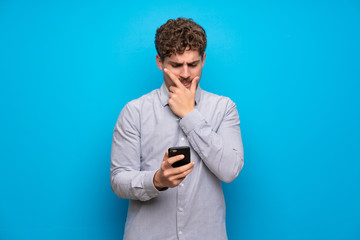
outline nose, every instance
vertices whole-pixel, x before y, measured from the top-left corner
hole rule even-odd
[[[187,64],[184,64],[182,68],[180,73],[180,77],[183,79],[188,79],[190,76],[190,72],[188,67]]]

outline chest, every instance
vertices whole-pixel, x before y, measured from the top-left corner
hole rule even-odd
[[[170,107],[166,106],[165,107],[154,104],[146,104],[143,106],[144,110],[140,117],[141,159],[141,166],[142,170],[151,170],[158,169],[160,165],[165,153],[169,147],[178,146],[190,146],[188,139],[179,124],[179,118],[171,111]],[[204,105],[198,105],[197,108],[203,116],[207,124],[216,132],[220,125],[223,117],[223,114],[221,110]],[[192,156],[192,160],[196,160],[196,156]]]

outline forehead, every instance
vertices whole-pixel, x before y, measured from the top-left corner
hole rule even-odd
[[[187,50],[182,54],[174,54],[169,57],[167,57],[166,56],[165,61],[169,61],[179,63],[188,63],[201,60],[201,57],[198,51],[196,50]]]

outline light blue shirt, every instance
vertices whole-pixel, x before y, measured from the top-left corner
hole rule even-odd
[[[114,129],[111,156],[111,187],[118,197],[130,199],[124,235],[125,240],[140,240],[154,239],[158,240],[187,239],[195,239],[218,240],[227,239],[225,220],[225,204],[221,181],[230,182],[236,178],[243,166],[243,149],[240,130],[240,123],[236,106],[229,98],[213,94],[197,88],[195,99],[195,109],[186,115],[183,119],[179,119],[171,110],[168,104],[168,90],[164,83],[160,88],[128,103],[121,112]],[[191,161],[195,162],[194,169],[179,186],[162,191],[158,191],[153,184],[153,178],[156,171],[160,168],[164,155],[168,148],[175,146],[190,146],[191,152]]]

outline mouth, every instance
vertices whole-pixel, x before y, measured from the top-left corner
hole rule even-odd
[[[181,80],[181,83],[187,88],[191,86],[191,81],[183,80]]]

